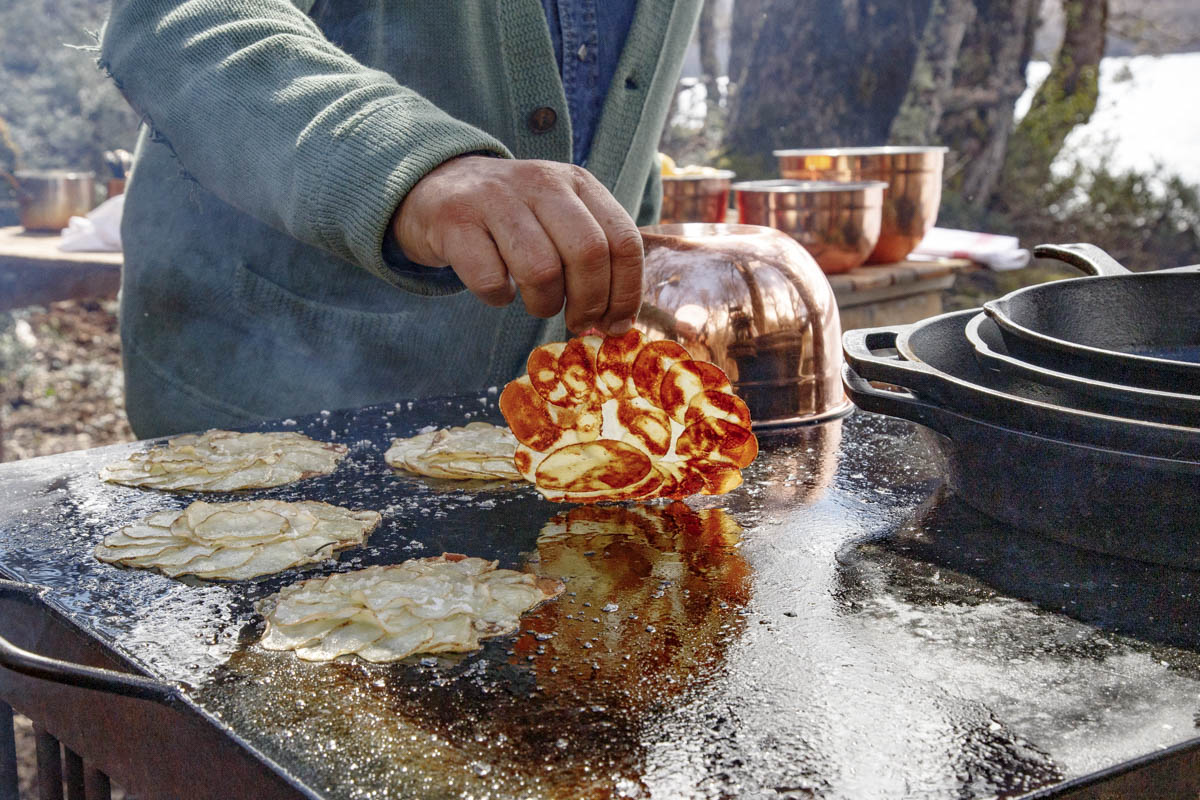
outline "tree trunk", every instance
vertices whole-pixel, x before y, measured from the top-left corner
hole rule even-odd
[[[1025,74],[1032,50],[1038,19],[1038,0],[975,0],[976,19],[963,38],[955,73],[953,89],[945,99],[942,119],[938,129],[938,140],[950,147],[944,185],[975,213],[985,209],[1000,178],[1012,126],[1015,103],[1026,87]]]
[[[731,24],[731,41],[728,68],[728,74],[731,84],[731,92],[736,90],[743,80],[752,45],[765,21],[769,0],[734,0]]]
[[[706,125],[719,114],[720,93],[718,78],[721,70],[717,54],[715,22],[716,0],[705,0],[700,15],[697,32],[701,78],[706,90]]]
[[[965,33],[975,18],[976,10],[972,0],[934,0],[906,97],[892,125],[889,141],[895,144],[929,144],[935,142],[947,98],[953,86],[954,72]]]
[[[1064,38],[1050,73],[1034,96],[1029,110],[1015,130],[1009,145],[1001,182],[993,206],[1000,209],[1011,207],[1013,202],[1037,192],[1050,179],[1050,166],[1061,150],[1067,136],[1075,127],[1088,121],[1096,107],[1099,93],[1098,81],[1099,65],[1104,52],[1108,12],[1108,0],[1064,0],[1065,31]]]
[[[763,23],[752,41],[741,40],[734,30],[734,47],[744,50],[745,72],[732,101],[724,146],[729,165],[742,177],[753,178],[776,173],[771,151],[776,148],[882,144],[887,141],[893,118],[904,99],[932,0],[767,0]]]

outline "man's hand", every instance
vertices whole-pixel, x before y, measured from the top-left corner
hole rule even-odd
[[[583,168],[557,162],[465,156],[450,160],[430,172],[412,188],[392,219],[392,232],[407,258],[421,265],[451,267],[471,292],[491,306],[510,304],[518,288],[528,312],[543,319],[554,315],[566,304],[565,321],[570,331],[581,332],[593,327],[616,336],[630,329],[641,301],[643,257],[641,237],[632,219],[602,184]]]

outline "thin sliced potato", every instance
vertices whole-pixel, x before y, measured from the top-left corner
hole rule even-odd
[[[266,650],[293,649],[302,660],[325,661],[352,654],[373,662],[397,661],[415,653],[464,652],[479,648],[481,638],[511,633],[519,627],[521,614],[561,592],[564,585],[558,580],[496,568],[496,562],[446,553],[441,557],[411,560],[395,565],[369,567],[355,572],[335,574],[289,586],[259,604],[268,624],[261,643]]]
[[[331,473],[349,450],[343,445],[318,442],[295,432],[240,433],[213,429],[201,435],[185,435],[169,440],[165,445],[131,455],[127,460],[106,466],[100,473],[101,480],[127,485],[174,491],[227,491],[278,486],[316,475]]]
[[[373,511],[353,511],[317,501],[283,502],[270,499],[219,504],[197,501],[180,512],[170,512],[170,527],[149,526],[144,519],[106,537],[94,552],[99,560],[120,565],[156,569],[172,577],[188,574],[207,579],[242,580],[324,560],[340,549],[363,544],[368,533],[380,524],[381,515]],[[147,519],[168,520],[168,512],[160,512]]]

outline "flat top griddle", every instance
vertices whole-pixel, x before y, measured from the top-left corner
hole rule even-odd
[[[257,581],[224,584],[182,581],[98,563],[90,551],[106,533],[156,510],[180,507],[197,498],[102,484],[96,470],[143,445],[125,445],[0,465],[0,574],[49,589],[44,599],[99,642],[159,679],[180,683],[187,702],[266,758],[310,796],[334,798],[439,797],[988,797],[1050,789],[1193,739],[1200,702],[1200,635],[1194,622],[1200,575],[1090,554],[997,526],[941,490],[936,463],[914,425],[866,414],[762,438],[762,453],[734,494],[639,512],[616,506],[597,517],[544,501],[529,486],[461,484],[394,474],[381,458],[392,437],[475,418],[498,420],[494,395],[384,405],[262,425],[349,444],[352,454],[335,475],[237,496],[319,500],[382,511],[385,520],[364,549],[346,551],[335,561]],[[569,576],[567,594],[527,615],[519,634],[492,641],[476,653],[374,665],[353,660],[312,665],[255,647],[262,626],[253,603],[289,582],[328,572],[445,552],[495,557],[503,566]]]

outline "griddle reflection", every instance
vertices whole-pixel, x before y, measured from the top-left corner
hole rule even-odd
[[[739,610],[747,603],[749,567],[737,551],[742,528],[722,509],[695,510],[680,501],[665,507],[579,507],[554,517],[542,529],[532,561],[538,573],[563,579],[568,589],[558,603],[544,605],[526,618],[525,628],[534,634],[517,642],[517,657],[530,656],[540,684],[549,692],[577,692],[580,685],[592,685],[599,694],[618,699],[621,705],[641,707],[671,696],[710,673],[720,663],[725,647],[741,628]]]
[[[812,504],[820,500],[833,482],[838,469],[844,417],[817,424],[780,429],[757,431],[762,455],[743,472],[746,484],[761,488],[765,505],[792,508]]]
[[[713,682],[728,649],[745,627],[739,611],[749,598],[749,567],[737,550],[742,530],[724,510],[694,510],[678,502],[664,508],[580,507],[556,515],[543,526],[526,568],[567,579],[567,593],[524,616],[519,634],[487,642],[482,651],[458,656],[414,657],[392,665],[373,665],[350,658],[316,665],[251,645],[235,655],[199,693],[205,705],[239,730],[257,731],[256,745],[308,784],[327,787],[329,796],[368,797],[363,787],[389,787],[388,796],[648,797],[641,779],[646,763],[645,731],[672,709],[670,698]]]

